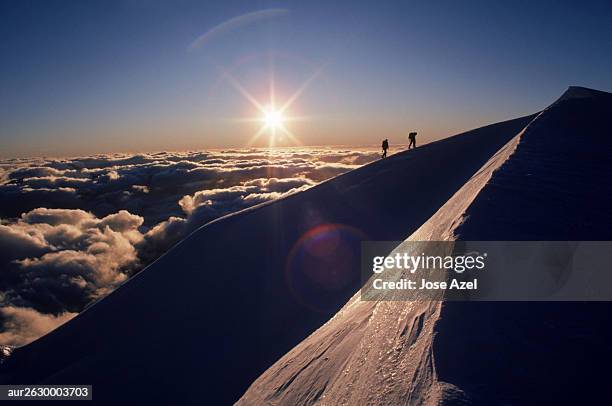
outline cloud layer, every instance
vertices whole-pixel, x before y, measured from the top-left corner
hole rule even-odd
[[[72,317],[93,301],[109,293],[131,275],[140,270],[197,227],[223,215],[309,188],[319,182],[376,159],[378,155],[374,150],[322,149],[239,150],[128,155],[104,155],[67,159],[16,159],[0,161],[0,336],[0,344],[19,345],[29,342]]]

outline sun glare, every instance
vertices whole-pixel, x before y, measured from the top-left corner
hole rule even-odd
[[[266,106],[261,103],[250,93],[244,87],[237,79],[233,77],[229,71],[223,71],[224,78],[258,110],[262,114],[257,117],[246,118],[245,121],[253,121],[261,123],[261,126],[251,139],[248,145],[253,145],[262,135],[268,134],[268,147],[274,147],[278,141],[300,145],[301,143],[287,127],[288,123],[303,119],[305,118],[287,114],[291,106],[301,95],[322,69],[318,69],[288,98],[280,105],[276,104],[274,80],[271,75],[269,100],[269,104]]]
[[[268,110],[264,112],[263,120],[267,128],[276,129],[282,127],[284,120],[283,116],[281,111],[276,110],[272,109],[268,109]]]

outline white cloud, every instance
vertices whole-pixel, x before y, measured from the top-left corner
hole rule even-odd
[[[363,150],[303,149],[166,152],[132,155],[120,154],[64,159],[16,159],[0,161],[0,195],[3,200],[0,215],[0,344],[26,343],[71,317],[93,300],[107,294],[131,275],[156,258],[198,227],[220,216],[312,187],[316,183],[378,158],[378,152]]]
[[[63,313],[57,316],[49,314],[43,314],[31,308],[20,308],[9,306],[0,308],[0,319],[2,323],[3,330],[0,334],[0,342],[5,345],[18,346],[27,344],[74,317],[78,313]]]

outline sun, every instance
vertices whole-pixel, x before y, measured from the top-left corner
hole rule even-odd
[[[282,111],[273,109],[274,108],[268,108],[264,113],[263,117],[263,121],[266,127],[270,129],[277,129],[283,127],[284,119]]]
[[[294,93],[280,104],[276,104],[276,92],[273,75],[270,75],[269,92],[269,103],[265,105],[252,95],[229,71],[223,70],[222,73],[224,78],[247,100],[261,113],[258,116],[239,119],[240,121],[257,122],[261,124],[259,130],[253,135],[248,144],[250,147],[264,134],[268,135],[268,147],[275,147],[277,141],[284,143],[290,142],[296,145],[301,145],[300,141],[286,126],[292,122],[309,119],[307,117],[290,114],[290,109],[292,105],[301,95],[322,69],[322,67],[314,72]]]

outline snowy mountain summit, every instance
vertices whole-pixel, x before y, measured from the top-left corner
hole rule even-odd
[[[288,197],[230,215],[203,226],[123,286],[50,334],[14,351],[0,367],[1,383],[92,384],[94,402],[108,401],[255,405],[527,404],[583,402],[604,397],[606,390],[606,369],[612,359],[611,306],[606,303],[383,302],[359,300],[361,241],[486,240],[612,240],[612,137],[612,94],[571,86],[561,98],[540,113],[483,127],[380,160]]]
[[[363,302],[357,293],[336,316],[288,353],[257,379],[241,399],[239,404],[320,404],[341,405],[364,404],[380,405],[419,404],[549,404],[601,399],[605,395],[604,372],[612,359],[610,322],[612,306],[607,303],[449,302]],[[612,123],[612,94],[572,86],[557,102],[534,118],[503,147],[425,223],[407,240],[609,240],[612,236],[612,185],[606,181],[612,174],[612,139],[608,136]]]

